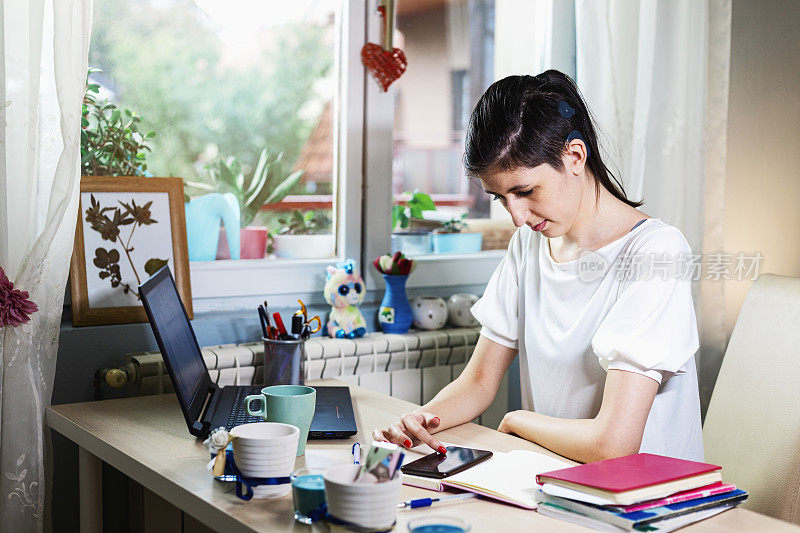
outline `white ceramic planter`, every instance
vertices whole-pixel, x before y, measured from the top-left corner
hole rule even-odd
[[[395,521],[397,513],[397,504],[400,500],[401,488],[401,476],[397,476],[395,479],[378,483],[357,483],[353,481],[360,465],[337,465],[326,470],[323,476],[325,484],[327,504],[330,514],[337,518],[348,521],[368,530],[387,530],[391,528]]]
[[[282,258],[300,259],[321,258],[326,258],[333,255],[335,242],[333,234],[313,234],[309,235],[275,235],[273,238],[273,250],[276,256]]]
[[[260,422],[240,425],[233,428],[230,433],[236,436],[233,442],[234,459],[237,466],[244,476],[253,477],[280,477],[289,476],[294,468],[296,457],[295,453],[299,440],[300,430],[295,426],[282,423]],[[275,486],[257,486],[253,488],[254,499],[275,498],[287,495],[292,490],[289,483]]]

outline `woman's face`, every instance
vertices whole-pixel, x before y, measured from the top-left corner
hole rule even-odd
[[[499,201],[511,215],[515,226],[520,227],[524,224],[550,238],[561,236],[571,228],[577,219],[586,200],[588,182],[583,173],[575,174],[569,156],[564,156],[565,168],[559,172],[547,163],[533,168],[522,168],[496,173],[481,179],[482,186],[487,193],[492,194],[494,200]]]

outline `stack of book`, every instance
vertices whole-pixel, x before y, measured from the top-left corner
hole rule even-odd
[[[541,486],[536,495],[539,513],[596,529],[608,531],[671,531],[714,515],[736,506],[747,499],[747,493],[730,484],[723,484],[720,466],[643,453],[537,474],[536,480]]]

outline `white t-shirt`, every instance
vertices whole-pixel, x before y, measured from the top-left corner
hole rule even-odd
[[[482,326],[481,334],[497,343],[519,350],[522,408],[558,418],[594,418],[600,409],[607,369],[618,369],[640,373],[661,383],[647,419],[640,451],[698,461],[704,460],[697,378],[694,356],[699,344],[690,284],[691,250],[680,230],[650,217],[621,238],[572,262],[558,263],[552,259],[547,238],[525,226],[514,232],[506,255],[490,279],[482,298],[471,309]]]

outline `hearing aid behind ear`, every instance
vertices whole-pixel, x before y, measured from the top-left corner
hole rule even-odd
[[[568,119],[575,115],[576,111],[570,104],[563,100],[561,100],[558,105],[559,113],[563,118]],[[580,139],[585,144],[588,159],[590,150],[587,143],[578,130],[572,130],[567,136],[565,144],[568,146],[571,141],[575,139]]]

